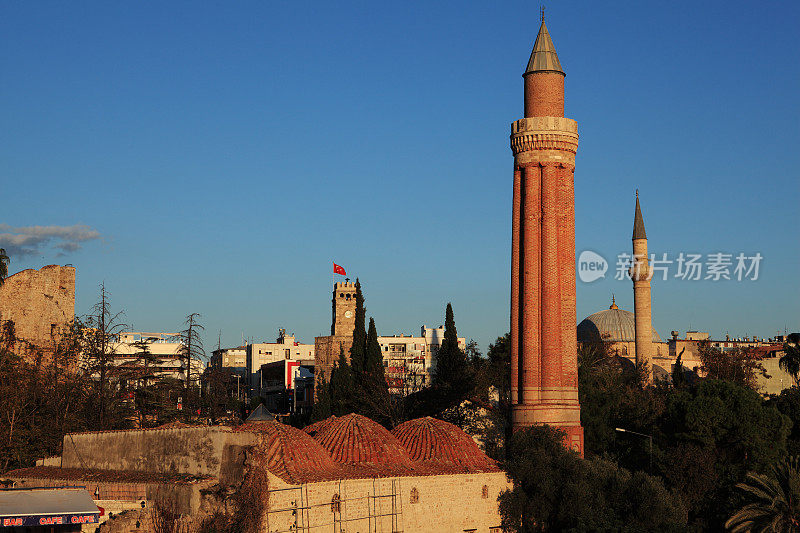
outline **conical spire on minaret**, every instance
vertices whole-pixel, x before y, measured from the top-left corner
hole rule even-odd
[[[642,239],[647,239],[643,219],[641,212],[639,200],[638,189],[636,191],[636,198],[635,215],[633,231],[632,240]]]
[[[544,20],[544,9],[541,10],[541,25],[536,39],[534,45],[524,76],[532,72],[541,72],[545,71],[554,72],[558,72],[565,75],[560,64],[556,51]]]

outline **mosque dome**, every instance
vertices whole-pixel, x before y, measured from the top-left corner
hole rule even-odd
[[[589,342],[601,340],[612,342],[633,342],[635,338],[635,317],[634,313],[619,308],[612,297],[612,304],[608,309],[597,312],[589,316],[577,325],[577,341],[582,342]],[[652,342],[662,342],[656,330],[652,327]]]
[[[315,424],[313,438],[325,448],[336,463],[351,470],[355,470],[367,475],[387,476],[412,474],[416,469],[416,465],[398,439],[378,423],[358,414],[350,414],[339,417],[331,417],[322,424]]]
[[[393,429],[392,433],[402,444],[413,460],[423,465],[427,470],[437,473],[453,473],[499,471],[496,463],[482,452],[472,438],[458,427],[447,422],[429,417],[425,417],[404,422]]]

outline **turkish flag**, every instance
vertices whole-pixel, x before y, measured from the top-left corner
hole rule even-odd
[[[333,265],[333,270],[334,274],[346,275],[345,269],[342,266],[338,265],[334,262]]]

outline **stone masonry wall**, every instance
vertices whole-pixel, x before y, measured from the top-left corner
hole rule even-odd
[[[74,267],[54,265],[47,265],[38,270],[30,269],[21,271],[8,277],[0,288],[0,323],[9,320],[14,321],[16,336],[24,342],[18,343],[18,348],[23,354],[33,352],[28,347],[29,343],[46,351],[58,337],[60,330],[74,318],[75,298],[75,281],[76,271]]]
[[[318,377],[324,374],[325,380],[329,383],[331,375],[331,371],[335,362],[338,361],[340,350],[343,349],[347,360],[350,361],[350,349],[352,346],[353,339],[352,335],[315,337],[315,376]]]
[[[500,493],[511,487],[503,472],[491,473],[420,476],[395,478],[355,479],[304,484],[293,488],[275,476],[270,476],[270,499],[265,531],[274,532],[292,530],[330,532],[345,530],[354,532],[363,531],[403,531],[407,533],[425,533],[433,531],[441,533],[471,531],[478,533],[499,533],[500,519],[497,499]]]
[[[97,432],[65,435],[63,445],[62,468],[84,468],[106,470],[120,470],[220,477],[225,471],[225,458],[231,456],[230,449],[254,444],[255,438],[252,434],[232,431],[227,429],[204,427],[175,428]]]

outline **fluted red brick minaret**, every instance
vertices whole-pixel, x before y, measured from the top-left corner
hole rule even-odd
[[[544,423],[562,428],[567,434],[567,445],[583,455],[583,429],[580,423],[580,407],[578,399],[575,274],[574,164],[578,143],[577,122],[564,117],[564,74],[542,15],[542,21],[524,77],[524,118],[511,124],[511,146],[514,156],[512,243],[511,346],[511,388],[514,429]]]

